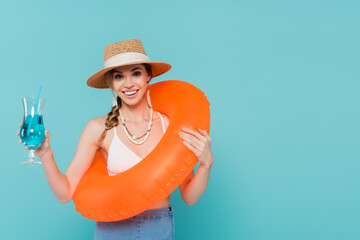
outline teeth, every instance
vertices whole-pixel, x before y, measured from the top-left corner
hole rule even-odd
[[[127,95],[132,95],[138,91],[136,90],[137,91],[127,92],[123,92]]]

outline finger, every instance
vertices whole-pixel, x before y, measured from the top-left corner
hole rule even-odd
[[[205,145],[205,143],[204,143],[200,140],[194,136],[190,134],[182,132],[180,135],[180,139],[181,138],[185,140],[191,144],[193,146],[198,149],[202,149]]]
[[[199,151],[194,147],[192,145],[185,141],[183,141],[183,144],[193,152],[194,152],[194,153],[198,158],[200,155],[200,151]]]
[[[19,138],[19,143],[22,144],[22,140],[20,139]]]
[[[206,136],[208,136],[208,135],[207,131],[199,128],[200,133],[201,133]]]
[[[47,130],[45,130],[45,136],[48,140],[50,136],[51,135],[49,131]]]
[[[183,126],[183,131],[188,132],[192,134],[198,138],[199,139],[205,140],[205,137],[201,134],[194,130],[184,127]]]
[[[211,140],[211,139],[206,130],[203,130],[199,128],[199,130],[207,139]]]
[[[17,131],[17,135],[20,135],[20,131]]]
[[[22,125],[22,123],[19,123],[19,127],[23,126]]]

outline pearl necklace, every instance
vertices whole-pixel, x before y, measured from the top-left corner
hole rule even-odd
[[[139,145],[140,144],[144,143],[147,139],[150,133],[151,128],[152,124],[153,110],[150,101],[149,90],[148,93],[147,98],[150,109],[150,119],[147,125],[147,129],[146,133],[139,137],[136,137],[132,135],[128,129],[125,124],[125,120],[122,115],[121,113],[121,109],[120,107],[119,112],[123,128],[128,138],[134,143]],[[141,139],[144,138],[143,140],[138,140]]]

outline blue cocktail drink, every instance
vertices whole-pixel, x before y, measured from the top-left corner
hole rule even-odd
[[[39,115],[34,115],[34,117],[31,116],[31,115],[27,115],[20,131],[20,137],[23,142],[29,149],[33,149],[33,150],[40,146],[40,145],[45,137],[45,129],[43,123],[43,116]],[[28,132],[29,123],[32,122],[30,130]]]

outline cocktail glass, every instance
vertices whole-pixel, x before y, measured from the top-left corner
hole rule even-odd
[[[45,137],[45,130],[43,122],[43,107],[46,99],[39,98],[37,103],[35,97],[26,97],[22,99],[24,110],[24,116],[22,125],[20,131],[20,137],[25,146],[29,147],[29,160],[21,163],[30,163],[41,164],[43,163],[35,160],[35,149],[39,147],[43,141]]]

